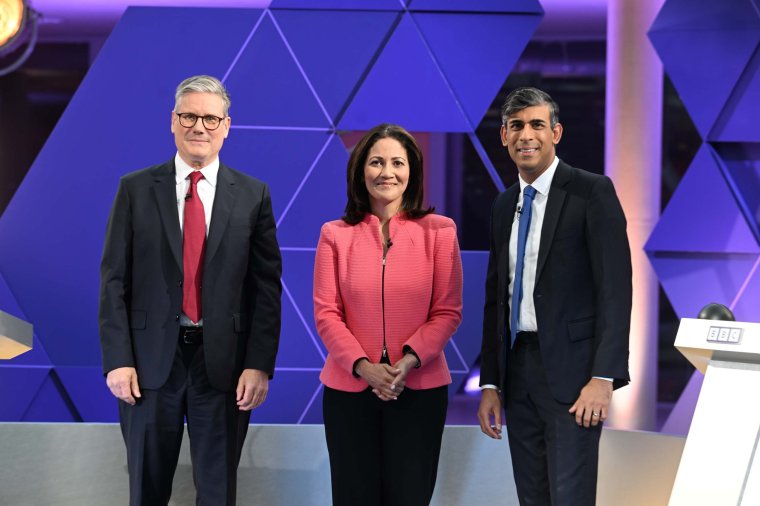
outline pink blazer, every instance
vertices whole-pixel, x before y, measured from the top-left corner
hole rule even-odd
[[[443,350],[461,321],[462,299],[462,266],[455,225],[451,218],[430,214],[414,221],[397,215],[389,223],[389,234],[392,244],[386,255],[384,287],[386,342],[391,365],[403,356],[402,348],[407,344],[418,354],[422,366],[410,371],[405,384],[412,389],[428,389],[452,383]],[[365,381],[352,375],[353,364],[364,356],[374,363],[380,362],[383,342],[383,307],[382,303],[383,249],[378,217],[368,213],[363,221],[353,226],[339,220],[323,224],[316,253],[313,294],[316,328],[328,351],[328,356],[320,376],[321,381],[330,388],[352,392],[362,391],[369,386]]]

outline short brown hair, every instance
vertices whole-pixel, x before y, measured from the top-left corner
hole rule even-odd
[[[380,124],[365,134],[352,151],[347,167],[347,202],[342,219],[348,224],[355,225],[363,220],[366,213],[371,212],[369,197],[364,178],[364,170],[368,155],[370,150],[378,140],[385,138],[392,138],[398,141],[406,150],[409,166],[409,181],[403,195],[401,208],[407,217],[413,219],[419,218],[433,212],[433,207],[423,208],[424,191],[423,176],[423,155],[416,141],[410,133],[400,126],[392,124]]]

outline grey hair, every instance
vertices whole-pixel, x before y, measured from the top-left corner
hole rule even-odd
[[[175,103],[174,112],[180,112],[178,111],[180,101],[184,95],[192,93],[211,93],[220,97],[223,101],[224,116],[227,117],[231,102],[228,92],[221,81],[214,77],[206,75],[198,75],[187,78],[178,85],[175,94]]]
[[[546,104],[549,106],[550,118],[550,124],[552,129],[559,123],[559,107],[549,94],[539,89],[532,87],[522,87],[514,90],[508,95],[501,109],[501,114],[502,124],[506,125],[509,117],[517,112],[530,107]]]

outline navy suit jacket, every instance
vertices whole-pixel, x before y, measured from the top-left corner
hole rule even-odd
[[[161,387],[168,378],[177,346],[183,294],[182,232],[180,228],[177,205],[174,160],[128,174],[121,178],[107,226],[101,273],[99,322],[104,372],[121,367],[135,367],[141,388],[155,389]],[[263,182],[220,164],[205,254],[202,287],[205,362],[211,385],[222,391],[234,390],[243,368],[258,369],[273,374],[280,333],[281,258],[268,188]]]
[[[558,402],[571,403],[576,400],[583,386],[594,376],[613,378],[615,388],[629,383],[628,360],[632,283],[631,260],[624,213],[609,178],[578,169],[560,161],[552,181],[541,233],[534,293],[534,299],[541,353],[551,393]],[[490,253],[487,273],[481,360],[481,384],[504,386],[506,363],[510,340],[508,292],[509,280],[509,240],[519,194],[519,184],[515,184],[499,195],[493,204],[490,228]]]

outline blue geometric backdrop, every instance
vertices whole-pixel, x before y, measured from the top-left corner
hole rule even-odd
[[[704,142],[675,192],[648,241],[646,249],[666,293],[679,317],[695,317],[702,306],[709,302],[720,302],[731,308],[739,321],[760,321],[760,157],[760,129],[757,125],[760,108],[760,3],[755,0],[726,0],[721,2],[682,0],[669,0],[664,5],[648,34]]]
[[[112,33],[0,221],[0,308],[35,324],[35,350],[0,365],[0,420],[55,421],[116,421],[116,402],[106,388],[100,363],[97,322],[99,265],[106,219],[121,174],[170,159],[175,151],[169,129],[175,85],[187,76],[201,73],[222,76],[232,96],[232,131],[220,155],[225,163],[270,183],[283,258],[283,325],[276,372],[267,402],[253,414],[254,423],[321,423],[319,374],[326,352],[314,330],[311,287],[314,252],[321,223],[340,217],[345,201],[345,168],[349,154],[339,135],[345,131],[366,130],[381,122],[395,122],[415,132],[464,132],[471,138],[497,188],[503,188],[474,131],[544,14],[537,0],[363,0],[274,0],[269,9],[129,8]],[[464,252],[465,300],[463,324],[445,351],[454,379],[450,393],[456,392],[479,352],[485,252]]]
[[[664,211],[645,248],[660,281],[677,315],[681,318],[694,318],[706,303],[719,302],[731,308],[738,321],[760,322],[760,130],[757,125],[760,108],[760,1],[756,0],[667,0],[650,29],[649,36],[702,139],[703,143]],[[688,430],[703,376],[695,372],[663,428],[667,432],[685,434]]]

